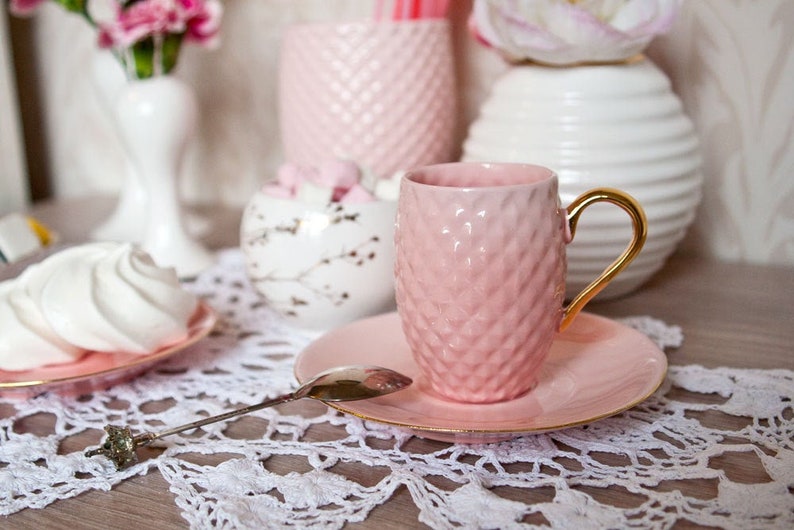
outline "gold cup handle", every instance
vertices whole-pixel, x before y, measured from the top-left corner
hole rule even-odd
[[[576,316],[592,298],[605,288],[608,283],[636,257],[644,245],[647,235],[647,219],[641,206],[633,197],[619,190],[610,188],[597,188],[588,191],[576,198],[567,208],[569,228],[573,239],[579,218],[584,209],[595,203],[605,201],[619,206],[630,215],[633,225],[633,238],[621,255],[604,270],[602,274],[580,292],[563,311],[563,316],[560,326],[560,331],[565,330],[572,322]]]

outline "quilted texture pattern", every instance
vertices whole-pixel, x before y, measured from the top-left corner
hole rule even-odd
[[[555,178],[531,185],[463,189],[419,184],[403,179],[396,233],[396,296],[405,334],[416,360],[434,391],[449,399],[468,402],[491,402],[511,399],[529,390],[548,352],[559,325],[564,292],[564,212],[560,209]]]
[[[411,167],[452,160],[456,105],[453,61],[449,26],[446,20],[425,20],[410,22],[386,23],[363,22],[338,24],[297,25],[287,30],[283,42],[279,81],[280,117],[285,156],[288,161],[304,164],[318,164],[330,158],[352,159],[383,177]]]

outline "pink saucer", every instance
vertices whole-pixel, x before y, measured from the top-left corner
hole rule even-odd
[[[394,369],[414,379],[414,384],[404,391],[374,399],[343,403],[327,403],[336,409],[365,419],[409,429],[417,436],[446,442],[479,443],[508,439],[519,435],[560,429],[592,422],[624,411],[645,400],[659,387],[667,371],[666,355],[644,334],[609,319],[586,313],[580,314],[569,329],[557,337],[536,387],[525,395],[509,402],[481,405],[450,402],[433,394],[420,374],[404,338],[397,313],[390,313],[355,322],[330,332],[309,345],[298,357],[295,367],[296,378],[302,382],[324,369],[347,364],[372,364]]]
[[[46,391],[57,391],[64,394],[77,395],[103,389],[130,379],[152,366],[191,345],[207,335],[213,328],[217,320],[217,313],[202,300],[189,323],[188,336],[182,341],[148,355],[124,353],[114,354],[90,352],[74,363],[44,367],[23,371],[0,371],[0,395],[25,398],[34,396]]]

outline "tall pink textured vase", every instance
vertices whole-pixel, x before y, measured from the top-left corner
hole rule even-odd
[[[452,160],[455,155],[454,138],[456,100],[450,26],[446,19],[428,19],[415,21],[381,22],[366,21],[335,24],[296,25],[288,29],[283,40],[279,82],[280,116],[284,151],[287,161],[314,166],[332,158],[352,159],[382,178],[415,166]]]

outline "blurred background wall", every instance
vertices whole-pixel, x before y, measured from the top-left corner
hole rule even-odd
[[[698,218],[684,244],[684,250],[728,260],[794,265],[794,45],[794,3],[790,0],[686,0],[679,21],[669,34],[655,41],[647,54],[667,72],[698,132],[702,148],[705,188]],[[201,128],[188,156],[182,183],[184,197],[190,202],[243,205],[252,192],[271,177],[281,161],[276,86],[280,37],[285,26],[297,22],[352,19],[370,16],[373,4],[365,0],[226,0],[221,47],[213,52],[186,46],[177,74],[196,87],[202,110]],[[121,151],[92,82],[91,65],[95,55],[94,36],[82,20],[48,4],[31,20],[10,20],[30,183],[34,199],[116,193],[121,179]],[[507,67],[500,59],[474,42],[464,27],[472,0],[454,0],[452,10],[461,102],[460,143],[494,79]]]

